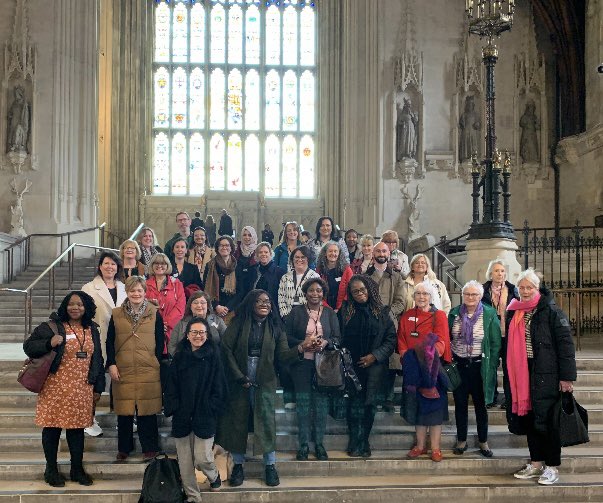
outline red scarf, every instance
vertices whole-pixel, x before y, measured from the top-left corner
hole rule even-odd
[[[527,358],[525,314],[535,309],[541,297],[540,293],[537,293],[530,301],[520,301],[516,299],[512,300],[507,309],[515,312],[511,320],[507,337],[508,344],[507,349],[507,365],[512,398],[512,412],[520,416],[525,416],[532,408],[530,392],[530,382]]]

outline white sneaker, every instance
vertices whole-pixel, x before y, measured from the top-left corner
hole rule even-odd
[[[289,403],[285,403],[284,408],[286,410],[295,410],[296,408],[296,403],[292,402],[287,402]]]
[[[84,429],[85,433],[90,436],[95,437],[97,437],[103,435],[103,431],[101,427],[99,425],[96,419],[94,419],[92,426],[89,427]]]
[[[538,480],[538,484],[545,485],[552,485],[556,483],[559,479],[559,473],[557,467],[546,467],[543,473]]]
[[[531,463],[527,463],[525,467],[514,474],[514,477],[520,479],[525,479],[538,478],[542,476],[545,468],[538,468],[534,467]]]

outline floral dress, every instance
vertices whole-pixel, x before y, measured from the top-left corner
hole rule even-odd
[[[56,373],[49,375],[38,397],[35,421],[36,425],[43,427],[53,427],[69,429],[85,428],[91,426],[93,421],[93,385],[88,383],[88,376],[94,345],[90,329],[84,329],[80,327],[70,327],[68,323],[64,323],[65,331],[67,335],[63,357]],[[86,351],[86,358],[78,358],[76,354],[81,351]]]

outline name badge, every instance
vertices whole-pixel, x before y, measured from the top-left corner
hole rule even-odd
[[[77,339],[76,335],[72,333],[68,334],[66,334],[66,340],[70,340]]]
[[[341,282],[341,279],[343,278],[339,277],[337,279],[336,277],[336,282]]]
[[[218,328],[218,324],[216,322],[211,322],[213,323],[209,324],[215,328]]]
[[[414,331],[410,333],[411,337],[415,337],[415,338],[419,337],[419,333],[415,331]]]
[[[409,317],[408,320],[411,321],[415,322],[418,321],[416,317]]]
[[[87,357],[87,352],[85,351],[80,351],[76,352],[76,357],[79,359],[86,359]]]

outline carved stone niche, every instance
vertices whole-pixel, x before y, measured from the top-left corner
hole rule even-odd
[[[405,184],[409,183],[413,178],[425,178],[425,173],[422,162],[423,142],[423,119],[422,115],[423,105],[422,94],[411,84],[404,91],[398,90],[396,94],[395,105],[395,147],[394,152],[395,156],[396,176]]]
[[[515,168],[512,172],[515,179],[525,179],[529,184],[533,184],[538,179],[548,179],[547,160],[547,138],[544,130],[546,126],[541,120],[547,115],[543,108],[542,98],[537,90],[526,93],[520,93],[517,101],[515,137],[515,145],[516,153]]]

